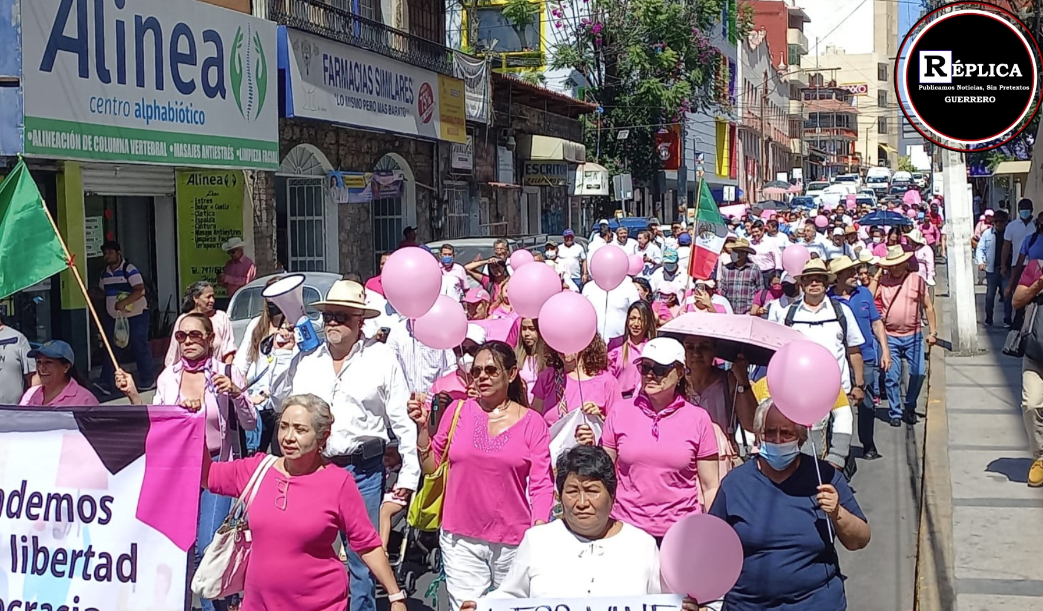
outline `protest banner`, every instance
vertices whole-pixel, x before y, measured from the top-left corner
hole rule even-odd
[[[565,598],[531,598],[527,599],[509,598],[483,598],[476,602],[476,611],[677,611],[681,609],[684,597],[676,594],[653,595],[622,597],[601,597],[569,599]]]
[[[0,610],[73,611],[183,611],[186,607],[187,553],[195,542],[203,439],[203,419],[180,408],[156,406],[37,408],[0,407]]]

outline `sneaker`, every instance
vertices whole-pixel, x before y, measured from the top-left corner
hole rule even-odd
[[[1043,458],[1034,460],[1028,472],[1027,481],[1028,486],[1036,488],[1039,487],[1043,487]]]
[[[901,418],[891,418],[889,423],[891,427],[896,427],[896,428],[901,426]]]
[[[990,318],[986,318],[984,322],[984,325],[987,326],[993,326],[993,320]]]
[[[868,461],[875,460],[881,458],[881,456],[876,449],[870,449],[863,452],[862,459]]]

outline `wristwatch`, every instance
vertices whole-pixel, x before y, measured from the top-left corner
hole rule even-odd
[[[392,594],[388,595],[388,599],[389,603],[404,601],[407,597],[404,591],[400,590],[399,592]]]

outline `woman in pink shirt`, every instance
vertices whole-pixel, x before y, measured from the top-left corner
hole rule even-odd
[[[607,348],[599,335],[595,334],[594,340],[580,354],[563,355],[551,349],[548,353],[548,367],[539,376],[533,389],[532,410],[542,414],[548,426],[552,426],[566,414],[581,408],[590,415],[604,418],[622,398],[618,381],[609,371]]]
[[[493,296],[493,302],[489,311],[489,318],[506,318],[512,316],[518,317],[509,301],[509,288],[510,278],[508,277],[499,285],[500,289],[497,294]]]
[[[208,281],[198,281],[187,287],[182,307],[182,315],[176,320],[173,328],[178,329],[181,322],[186,315],[193,313],[203,315],[209,318],[213,327],[214,341],[214,354],[217,360],[224,363],[232,363],[237,347],[235,343],[231,321],[226,313],[215,309],[214,289]],[[164,360],[165,366],[169,368],[181,358],[180,345],[176,342],[171,342]]]
[[[163,370],[157,379],[157,387],[153,400],[154,405],[180,406],[205,420],[205,435],[208,454],[213,460],[226,461],[242,455],[239,429],[252,430],[257,424],[257,411],[244,391],[247,382],[239,369],[229,364],[222,364],[214,358],[214,330],[211,317],[198,313],[191,313],[181,316],[173,338],[179,348],[180,358],[172,365]],[[203,491],[200,502],[195,554],[197,563],[231,508],[231,499]],[[116,377],[117,388],[126,393],[132,404],[141,404],[141,399],[131,377],[119,371]],[[218,602],[203,600],[203,611],[213,611],[216,607],[225,608],[224,601]],[[236,414],[236,421],[228,421],[228,415],[232,409]]]
[[[523,318],[520,322],[520,340],[515,351],[517,360],[519,364],[519,376],[525,384],[528,402],[531,406],[533,400],[533,390],[539,375],[546,369],[548,361],[547,354],[549,350],[540,336],[537,319]]]
[[[28,389],[18,403],[23,406],[95,406],[99,404],[97,398],[86,388],[87,384],[74,366],[75,357],[72,349],[68,343],[60,340],[53,340],[45,343],[38,348],[29,351],[27,357],[36,360],[36,373],[41,383]]]
[[[314,394],[290,396],[285,402],[278,424],[278,441],[282,454],[262,476],[249,513],[252,551],[246,571],[241,611],[289,610],[302,611],[344,611],[349,605],[348,573],[333,547],[341,532],[389,595],[390,611],[406,611],[405,594],[400,590],[377,533],[368,518],[362,498],[350,473],[327,462],[322,455],[333,419],[328,404]],[[267,457],[262,453],[246,459],[213,463],[208,452],[204,452],[202,484],[209,494],[238,497],[247,486],[251,476]]]
[[[436,435],[431,440],[428,430],[429,413],[418,400],[409,401],[409,413],[419,428],[417,443],[424,473],[429,474],[436,470],[446,450],[450,474],[444,499],[440,546],[451,611],[458,611],[464,601],[476,600],[500,584],[509,570],[517,548],[527,528],[549,521],[554,495],[551,472],[548,426],[538,413],[528,408],[523,384],[518,376],[518,365],[514,351],[506,343],[494,341],[484,344],[477,354],[471,371],[479,396],[456,407],[452,416],[442,418]]]
[[[718,446],[708,412],[686,401],[685,352],[682,344],[673,338],[659,337],[648,342],[637,362],[642,375],[642,389],[634,398],[623,402],[608,415],[600,443],[615,461],[618,474],[618,491],[613,517],[635,526],[661,540],[671,526],[686,515],[703,512],[713,503],[719,484]],[[577,427],[576,439],[579,443],[593,445],[596,438],[588,425]]]
[[[622,398],[630,398],[640,385],[641,377],[633,361],[640,356],[642,350],[649,340],[655,338],[658,326],[649,305],[643,301],[637,301],[629,307],[627,316],[626,335],[614,339],[610,342],[608,351],[609,371],[618,381]]]

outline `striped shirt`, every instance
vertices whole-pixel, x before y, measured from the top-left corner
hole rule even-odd
[[[99,286],[105,292],[106,300],[106,306],[109,316],[115,318],[116,314],[115,304],[120,299],[127,296],[137,287],[144,285],[142,276],[138,268],[124,259],[120,265],[114,270],[109,267],[104,268]],[[123,311],[127,318],[140,315],[147,307],[146,298],[142,297],[130,305],[128,310]]]

